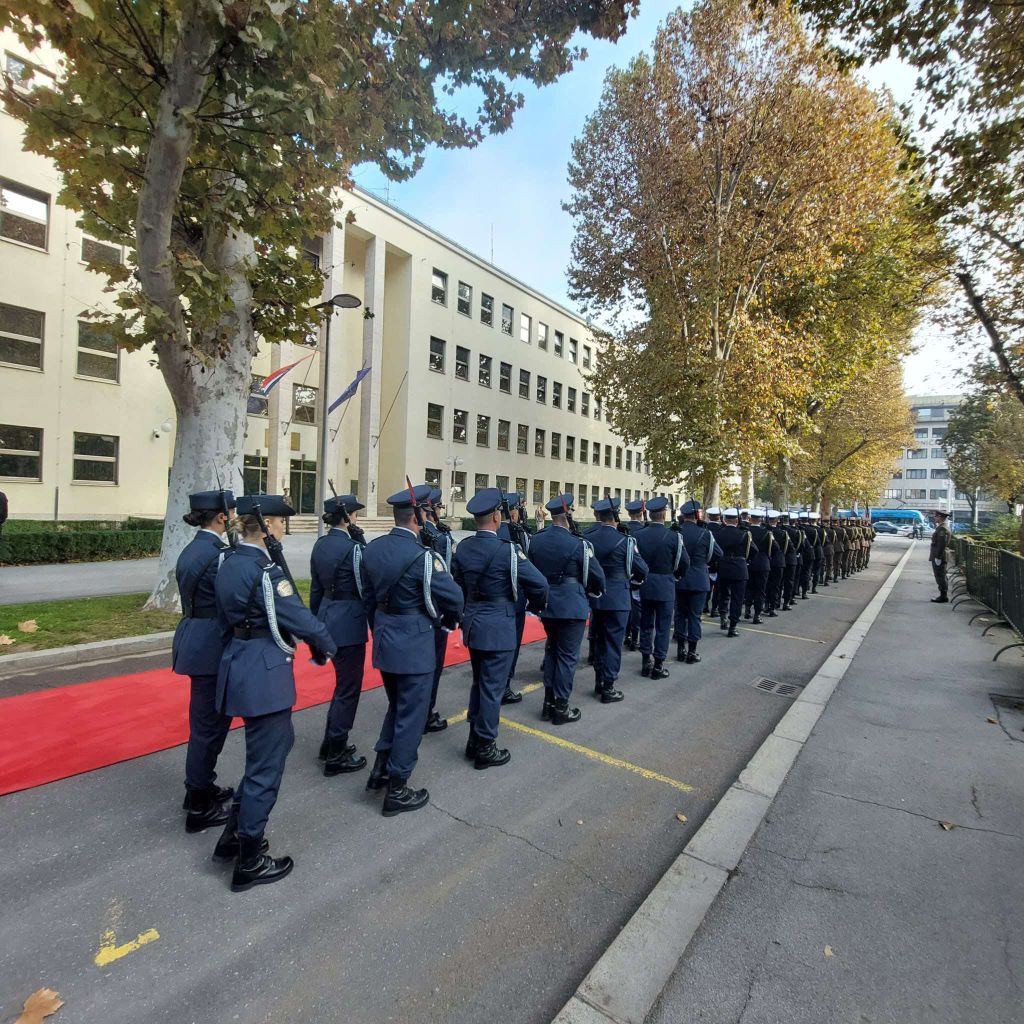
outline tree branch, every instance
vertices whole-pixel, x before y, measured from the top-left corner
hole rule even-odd
[[[983,297],[976,291],[971,274],[965,270],[956,275],[967,297],[972,310],[989,337],[990,345],[1006,384],[1018,400],[1024,405],[1024,382],[1013,369],[1006,351],[1006,344],[1000,333],[998,328],[985,306]]]

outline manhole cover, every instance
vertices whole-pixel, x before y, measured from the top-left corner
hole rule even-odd
[[[787,698],[792,699],[799,695],[803,687],[796,684],[786,683],[762,677],[757,677],[750,683],[753,687],[765,693],[769,693]]]

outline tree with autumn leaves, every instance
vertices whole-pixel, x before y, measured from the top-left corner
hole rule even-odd
[[[547,0],[543,3],[395,0],[360,3],[337,0],[1,0],[0,26],[13,29],[29,49],[45,40],[62,55],[59,76],[28,91],[6,81],[5,107],[25,124],[25,147],[54,161],[64,178],[59,202],[79,212],[89,234],[127,247],[128,267],[100,269],[111,275],[117,312],[104,320],[122,348],[152,348],[175,407],[177,425],[160,574],[150,605],[166,607],[176,602],[172,568],[189,532],[181,522],[189,492],[216,486],[217,467],[225,478],[241,463],[251,365],[258,341],[303,340],[314,326],[324,277],[302,257],[304,240],[326,231],[339,215],[339,193],[353,164],[372,162],[395,181],[415,173],[428,146],[473,146],[488,133],[506,130],[524,99],[512,86],[517,78],[542,85],[565,73],[585,53],[571,41],[578,30],[612,40],[621,33],[638,0]],[[477,115],[466,119],[446,99],[467,88],[480,96]]]
[[[791,477],[790,466],[809,466],[809,453],[827,428],[827,417],[855,400],[878,405],[856,418],[860,423],[893,411],[902,392],[896,368],[923,307],[934,299],[943,252],[918,165],[899,135],[895,111],[807,35],[789,6],[754,8],[742,0],[715,0],[669,16],[655,41],[653,53],[609,74],[600,103],[572,150],[570,211],[577,225],[570,279],[574,297],[602,323],[602,357],[591,382],[628,442],[644,446],[661,482],[685,479],[712,501],[722,474],[745,465],[770,466],[785,490],[813,482]],[[904,441],[905,404],[896,416],[884,457],[895,458]],[[841,460],[848,474],[853,460],[873,444]],[[864,386],[869,374],[886,393]]]

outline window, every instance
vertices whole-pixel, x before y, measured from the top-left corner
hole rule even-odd
[[[536,427],[535,431],[534,454],[541,457],[545,457],[546,439],[546,430]]]
[[[41,428],[26,427],[0,423],[0,478],[12,478],[28,480],[41,480],[41,456],[43,432]]]
[[[512,367],[510,363],[500,362],[499,388],[503,393],[511,394],[511,389]]]
[[[616,446],[615,451],[615,468],[621,470],[622,468],[623,451],[621,447]]]
[[[626,462],[626,471],[628,472],[632,471],[632,450],[627,449],[625,454]]]
[[[918,428],[914,430],[914,435],[915,439],[920,440],[927,439],[929,436],[929,429],[926,427],[922,428]]]
[[[263,396],[260,392],[262,385],[263,378],[258,375],[251,375],[250,390],[247,402],[247,413],[251,415],[260,416],[264,417],[268,416],[268,398]]]
[[[924,448],[919,449],[908,449],[906,454],[907,460],[920,459],[928,458],[928,449]]]
[[[466,473],[463,471],[452,470],[452,486],[457,496],[461,499],[465,499],[466,483]]]
[[[477,414],[476,443],[478,447],[490,447],[490,430],[491,416]]]
[[[517,424],[517,453],[524,455],[528,453],[528,435],[529,429],[528,425],[522,424]]]
[[[546,351],[548,348],[548,325],[542,322],[538,322],[537,336],[538,344],[538,349]]]
[[[442,305],[447,305],[448,277],[446,273],[434,268],[432,272],[432,282],[431,297],[433,302]]]
[[[939,459],[943,458],[943,450],[940,448],[931,448],[931,458],[935,459]]]
[[[605,452],[604,457],[604,466],[610,468],[611,466],[611,460],[612,446],[607,443],[604,447]]]
[[[950,476],[948,468],[933,468],[930,473],[931,479],[950,479]]]
[[[905,494],[908,499],[925,499],[927,496],[927,489],[906,489]]]
[[[427,438],[443,439],[443,429],[444,407],[438,404],[428,403],[427,410]]]
[[[601,443],[594,441],[592,451],[593,455],[592,460],[592,464],[596,466],[600,465],[601,457]]]
[[[510,431],[511,425],[510,421],[503,420],[499,419],[498,423],[497,444],[498,449],[504,451],[509,451],[510,447]]]
[[[475,490],[478,491],[485,489],[489,486],[489,474],[483,474],[477,473],[474,478],[475,486]]]
[[[570,362],[576,364],[578,361],[578,340],[571,338],[569,340],[569,350],[568,354]]]
[[[519,397],[528,400],[530,396],[530,372],[526,370],[520,370],[519,389]]]
[[[453,441],[457,443],[467,444],[468,424],[468,412],[464,410],[454,409],[453,434]]]
[[[7,181],[0,181],[0,237],[41,249],[46,249],[48,232],[49,196]]]
[[[971,501],[974,497],[968,493],[957,490],[955,493],[955,499],[959,501]]]
[[[502,492],[507,494],[509,490],[509,476],[496,475],[495,480],[495,486],[499,488]]]
[[[930,500],[948,500],[948,490],[944,489],[941,490],[937,489],[932,489],[930,492]]]
[[[906,479],[927,479],[927,471],[923,469],[908,469],[906,472]]]
[[[552,432],[551,437],[550,454],[553,459],[561,459],[561,434],[557,432]]]
[[[442,483],[442,472],[440,469],[428,468],[424,472],[424,481],[433,486],[440,487]]]
[[[546,404],[547,394],[547,378],[538,374],[536,381],[536,399],[538,403]]]
[[[501,329],[504,334],[512,337],[513,331],[514,310],[512,306],[506,304],[502,304],[501,323]]]
[[[565,456],[568,461],[575,461],[575,437],[571,435],[566,435],[565,452]]]
[[[883,497],[887,499],[901,499],[902,495],[902,489],[888,489],[883,492]]]
[[[595,421],[600,421],[602,418],[602,404],[600,398],[595,398],[594,405],[594,417]]]
[[[892,477],[894,479],[903,479],[903,470],[897,470],[893,472]]]
[[[460,281],[458,285],[457,309],[459,313],[468,317],[471,316],[472,296],[472,287],[464,282]]]
[[[121,246],[108,242],[101,241],[83,234],[81,245],[81,261],[88,263],[114,265],[123,263],[123,251]]]
[[[456,346],[456,352],[455,375],[457,379],[469,381],[469,374],[470,353],[467,348],[460,346]]]
[[[118,477],[118,458],[119,440],[117,436],[74,432],[73,438],[73,480],[79,482],[100,482],[116,484]]]
[[[590,346],[584,344],[583,349],[582,369],[590,369],[592,362],[592,351]]]
[[[577,400],[577,389],[570,386],[567,390],[567,403],[566,407],[568,412],[576,412]]]
[[[51,84],[55,79],[53,73],[23,58],[18,57],[8,51],[5,55],[5,70],[15,91],[24,96],[32,92],[34,86],[41,84]],[[52,81],[49,83],[44,83],[37,80],[35,76],[44,76]]]
[[[531,344],[532,338],[532,317],[521,313],[520,322],[520,340],[524,343]]]
[[[491,388],[492,358],[481,354],[479,357],[478,378],[478,383],[487,388]]]
[[[589,440],[586,438],[580,438],[579,447],[579,459],[581,463],[587,463],[589,460]]]
[[[305,385],[294,385],[293,390],[293,399],[292,418],[294,423],[317,424],[318,389]]]
[[[552,408],[562,408],[562,392],[563,390],[561,382],[552,382]]]
[[[445,373],[445,358],[446,342],[440,338],[430,337],[429,369],[434,372]]]
[[[494,300],[492,296],[482,293],[481,296],[480,319],[481,323],[489,327],[493,327]]]
[[[0,304],[0,362],[23,367],[42,369],[42,356],[44,325],[44,313],[15,306]]]
[[[516,477],[516,489],[517,493],[521,494],[525,501],[528,483],[527,478],[520,478]]]
[[[544,481],[541,479],[534,479],[533,482],[532,496],[533,503],[539,505],[543,500],[543,493]]]
[[[243,479],[245,494],[263,494],[267,492],[268,463],[267,456],[244,455],[243,464]]]
[[[554,333],[554,339],[553,354],[558,357],[563,357],[564,341],[564,333],[556,330]]]
[[[933,439],[939,439],[944,438],[947,428],[944,426],[940,427],[933,427],[931,431]],[[915,435],[916,437],[916,430]]]
[[[119,355],[116,342],[107,329],[101,324],[83,321],[78,321],[78,334],[77,374],[116,383],[119,379]]]
[[[590,412],[590,394],[583,390],[581,397],[581,414],[584,416],[589,416]]]
[[[549,500],[557,499],[562,492],[558,481],[551,481],[549,485]]]
[[[576,501],[577,507],[584,508],[582,507],[587,507],[587,484],[580,484],[576,493]]]

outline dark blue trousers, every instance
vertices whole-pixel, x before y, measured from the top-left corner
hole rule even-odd
[[[783,566],[777,566],[772,568],[769,573],[766,588],[766,607],[770,610],[775,610],[781,603],[781,596],[783,577],[785,571]]]
[[[794,564],[787,564],[784,570],[783,581],[783,600],[785,604],[792,603],[795,594],[798,566]]]
[[[742,579],[730,580],[724,580],[719,576],[718,585],[721,594],[720,615],[725,616],[734,625],[740,620],[747,581]]]
[[[239,810],[238,835],[253,838],[259,836],[264,832],[270,813],[276,802],[288,754],[294,742],[294,731],[292,723],[292,712],[290,708],[269,714],[244,719],[246,753],[244,774],[236,795]]]
[[[427,717],[434,673],[430,672],[414,674],[400,674],[381,671],[383,681],[388,700],[388,708],[375,749],[376,752],[389,751],[388,774],[406,781],[411,776],[417,762],[419,745]]]
[[[505,651],[480,651],[471,649],[470,654],[473,677],[468,708],[468,720],[475,734],[483,741],[492,742],[497,738],[500,713],[500,702],[510,675],[509,669],[515,652],[511,650]]]
[[[516,640],[516,647],[513,652],[509,670],[508,682],[510,683],[515,673],[521,648],[526,618],[526,598],[524,593],[520,592],[516,604],[515,618]]]
[[[640,628],[640,612],[641,606],[637,592],[631,591],[631,606],[629,614],[627,629],[627,634],[635,639],[638,639]]]
[[[572,692],[574,676],[579,657],[580,647],[586,628],[586,620],[564,619],[549,619],[542,620],[547,636],[543,666],[543,676],[545,688],[551,690],[556,700],[568,700]]]
[[[327,719],[327,738],[340,742],[346,741],[355,719],[363,683],[366,643],[338,648],[336,655],[332,658],[336,680],[335,690],[329,707]]]
[[[433,673],[428,711],[428,715],[433,712],[436,704],[441,676],[443,671],[448,639],[448,633],[435,624],[434,628],[435,666]]]
[[[748,609],[752,607],[755,613],[759,616],[764,607],[767,583],[769,572],[762,570],[750,570],[746,588],[745,602]]]
[[[667,657],[673,622],[674,600],[662,601],[641,599],[641,630],[639,648],[643,655],[653,655],[656,661],[664,661]]]
[[[189,712],[189,735],[185,765],[185,781],[187,786],[197,789],[208,789],[214,785],[216,777],[215,766],[230,727],[231,717],[223,714],[216,707],[217,675],[191,676]]]
[[[676,590],[675,607],[675,638],[677,642],[688,642],[695,646],[702,636],[701,617],[707,597],[707,591]]]
[[[594,630],[595,678],[596,682],[611,685],[617,680],[621,668],[622,648],[630,615],[628,611],[592,610],[591,621]]]

